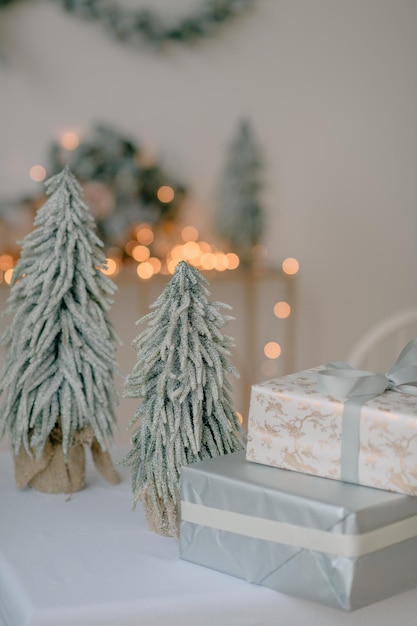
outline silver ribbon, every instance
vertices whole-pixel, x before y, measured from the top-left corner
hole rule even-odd
[[[348,482],[359,483],[359,472],[358,465],[360,445],[360,419],[361,407],[369,400],[388,390],[417,395],[417,337],[405,346],[395,363],[386,374],[357,370],[344,362],[335,362],[327,364],[325,369],[318,372],[317,388],[319,392],[344,402],[342,430],[341,470],[341,479]]]

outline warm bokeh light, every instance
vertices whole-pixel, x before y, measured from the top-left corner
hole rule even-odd
[[[240,261],[238,255],[234,253],[227,253],[226,255],[228,262],[228,269],[231,270],[237,269],[239,265]]]
[[[201,258],[201,267],[206,270],[211,270],[215,268],[216,262],[216,258],[215,254],[209,252],[204,254],[203,254]]]
[[[162,265],[161,261],[156,257],[151,257],[148,259],[148,263],[150,263],[152,267],[155,274],[159,273],[161,271]]]
[[[170,274],[174,274],[174,272],[179,260],[174,258],[167,260],[167,269],[169,273]]]
[[[138,276],[143,279],[148,279],[152,277],[154,273],[154,270],[151,263],[148,261],[139,264],[136,271]]]
[[[224,271],[228,269],[228,260],[227,255],[221,252],[216,252],[215,255],[215,269],[220,272]]]
[[[112,258],[108,257],[110,258],[106,258],[106,263],[107,267],[105,268],[100,268],[103,274],[107,275],[108,276],[113,276],[117,275],[120,269],[120,261],[117,259]]]
[[[143,245],[136,245],[132,250],[131,254],[135,260],[139,262],[143,262],[150,258],[150,249]]]
[[[125,252],[131,257],[134,249],[138,244],[137,240],[131,240],[127,242],[125,246]]]
[[[12,279],[13,271],[15,270],[11,269],[8,269],[4,274],[4,279],[7,284],[10,284]]]
[[[281,347],[277,342],[271,341],[267,343],[266,343],[264,347],[264,352],[265,356],[269,359],[276,359],[280,356],[281,352]]]
[[[31,179],[35,182],[40,182],[44,180],[46,176],[46,172],[45,168],[41,165],[35,165],[30,168],[29,174]]]
[[[4,254],[0,256],[0,270],[5,271],[9,269],[13,268],[13,258],[10,254]]]
[[[149,226],[141,226],[136,229],[136,237],[139,243],[143,244],[144,245],[148,245],[152,243],[154,239],[154,234],[152,230]]]
[[[80,141],[80,137],[76,132],[72,131],[68,131],[63,133],[60,137],[60,143],[63,148],[70,151],[74,150],[79,147]]]
[[[182,229],[181,233],[181,237],[184,242],[191,241],[197,241],[198,237],[199,234],[197,229],[193,226],[187,226]]]
[[[236,414],[238,418],[238,420],[241,426],[243,423],[243,416],[238,412],[236,412]]]
[[[167,256],[168,261],[169,260],[175,260],[175,262],[177,262],[182,259],[182,245],[175,245],[170,251]]]
[[[285,259],[282,263],[282,270],[288,275],[295,275],[299,270],[299,262],[294,258],[289,257]]]
[[[131,240],[126,243],[124,249],[127,255],[131,256],[140,264],[149,262],[153,270],[151,275],[160,273],[164,275],[173,274],[178,262],[184,260],[193,266],[201,270],[222,272],[236,269],[240,262],[239,257],[233,252],[226,253],[218,250],[206,241],[198,241],[198,230],[193,226],[187,226],[182,229],[181,234],[182,243],[173,244],[169,237],[165,233],[153,230],[151,225],[147,223],[137,224],[134,230],[135,240]],[[137,271],[140,278],[150,278],[149,271],[146,266]],[[154,256],[151,257],[150,245],[152,245],[152,252]],[[117,253],[110,254],[117,259]]]
[[[168,186],[169,185],[165,185],[160,187],[157,191],[157,196],[160,202],[167,203],[171,202],[174,198],[175,193],[172,187]]]
[[[212,251],[212,247],[209,243],[204,241],[200,241],[199,244],[200,249],[202,253],[208,253]]]
[[[199,244],[197,242],[193,241],[189,241],[183,245],[182,248],[182,253],[185,260],[189,260],[191,261],[195,259],[200,256],[201,253]]]
[[[291,312],[291,308],[289,304],[287,302],[283,301],[278,301],[274,306],[273,310],[276,317],[282,319],[288,318]]]

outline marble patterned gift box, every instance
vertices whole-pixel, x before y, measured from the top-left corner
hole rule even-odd
[[[243,451],[182,467],[181,491],[180,558],[289,594],[329,605],[342,610],[354,610],[417,586],[417,499],[390,492],[278,469],[248,462]]]
[[[340,480],[411,495],[417,495],[417,396],[389,389],[370,399],[360,399],[355,404],[353,417],[345,412],[347,403],[328,395],[324,395],[317,390],[317,379],[323,368],[315,368],[252,386],[248,425],[247,457],[249,461],[333,479]],[[356,443],[352,441],[349,431],[351,420],[356,421]]]

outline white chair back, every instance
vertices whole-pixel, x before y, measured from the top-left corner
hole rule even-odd
[[[417,336],[417,309],[413,308],[398,312],[380,322],[363,336],[352,348],[345,360],[352,366],[359,369],[382,372],[386,372],[392,365],[400,353],[403,347],[412,339]]]

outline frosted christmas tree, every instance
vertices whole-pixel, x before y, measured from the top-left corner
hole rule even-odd
[[[58,492],[76,491],[84,486],[84,443],[90,445],[96,465],[110,482],[117,482],[118,478],[105,448],[116,424],[115,415],[117,395],[114,383],[116,337],[107,315],[115,285],[99,270],[106,265],[101,242],[94,233],[94,221],[82,198],[81,187],[67,167],[46,183],[48,198],[35,217],[34,230],[23,239],[20,258],[14,270],[6,313],[13,315],[13,320],[0,339],[6,350],[5,361],[0,380],[1,405],[0,414],[0,438],[7,432],[15,459],[16,481],[19,488],[29,485],[41,491]]]
[[[125,384],[125,396],[143,399],[133,418],[132,423],[140,422],[140,426],[132,438],[132,448],[124,462],[132,467],[132,486],[135,505],[139,499],[143,502],[149,529],[163,535],[178,536],[180,494],[179,490],[181,466],[200,460],[236,451],[242,449],[240,425],[230,397],[231,386],[227,377],[229,373],[237,374],[229,359],[230,349],[234,344],[233,338],[222,334],[222,327],[232,318],[222,313],[222,308],[231,309],[226,304],[208,301],[207,281],[198,270],[181,261],[177,266],[173,276],[157,300],[151,306],[152,311],[137,323],[147,322],[147,326],[132,343],[137,355],[137,361]]]
[[[253,247],[260,242],[264,226],[263,213],[260,201],[260,194],[262,186],[261,177],[262,162],[259,149],[248,121],[242,121],[230,146],[230,150],[225,168],[220,179],[218,197],[218,209],[216,219],[218,233],[238,256],[243,264],[250,264],[253,260]]]

